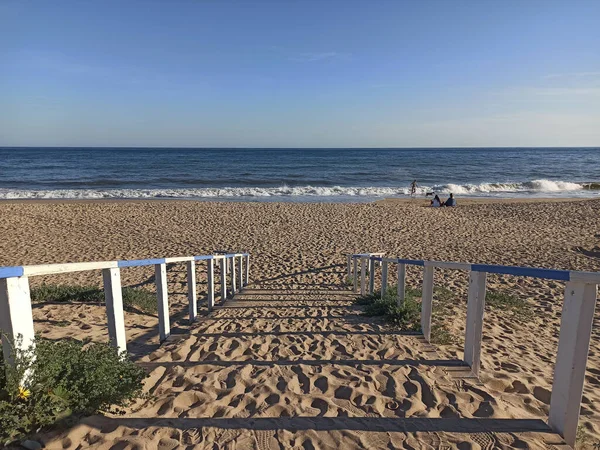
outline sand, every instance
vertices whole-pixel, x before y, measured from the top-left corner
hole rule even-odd
[[[128,345],[133,357],[151,373],[145,387],[152,397],[133,406],[125,416],[111,415],[87,417],[70,429],[39,436],[49,448],[455,448],[554,448],[561,442],[546,426],[564,286],[558,282],[510,277],[489,276],[490,290],[507,290],[526,300],[534,315],[524,322],[510,313],[488,308],[485,315],[481,379],[469,378],[455,363],[462,358],[467,282],[466,273],[436,270],[435,285],[448,287],[456,296],[448,307],[446,323],[454,342],[444,345],[429,345],[417,336],[397,333],[378,321],[361,316],[345,281],[345,253],[375,251],[403,257],[600,271],[600,201],[464,202],[456,209],[429,209],[420,200],[352,204],[223,203],[182,201],[54,202],[0,202],[0,265],[125,259],[214,253],[219,250],[251,252],[251,282],[246,291],[207,314],[202,300],[199,322],[187,324],[185,266],[176,263],[168,268],[173,336],[159,348],[156,316],[126,312]],[[107,340],[104,306],[91,304],[47,304],[34,306],[35,329],[45,337]],[[584,390],[579,448],[593,448],[600,438],[600,310],[597,306]],[[65,282],[101,285],[100,272],[86,272],[31,279],[32,284]],[[122,269],[123,284],[153,289],[153,267]],[[407,285],[419,288],[421,272],[409,267]],[[201,301],[206,293],[206,276],[201,265],[197,274]]]

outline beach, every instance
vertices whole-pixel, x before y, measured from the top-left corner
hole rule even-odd
[[[458,208],[426,208],[426,199],[394,199],[368,203],[275,203],[136,200],[26,201],[0,201],[0,266],[202,255],[222,251],[251,253],[249,290],[193,324],[187,324],[186,274],[184,265],[170,264],[168,277],[173,336],[159,348],[156,316],[126,312],[125,323],[131,355],[151,372],[146,388],[153,396],[134,405],[125,416],[89,417],[67,430],[43,435],[47,448],[147,448],[211,448],[215,441],[222,448],[429,448],[552,448],[557,436],[535,431],[436,429],[435,418],[547,419],[564,288],[562,282],[489,275],[488,290],[511,293],[524,301],[531,314],[525,321],[502,309],[487,308],[484,320],[481,379],[459,379],[442,367],[393,363],[423,358],[462,359],[468,273],[437,269],[434,283],[453,292],[445,323],[453,342],[432,346],[413,336],[396,336],[378,321],[359,316],[346,280],[346,254],[376,251],[402,258],[527,266],[600,272],[600,200],[553,199],[465,200],[458,198]],[[35,330],[44,338],[107,341],[105,306],[98,304],[35,304],[34,309]],[[580,448],[592,448],[600,439],[600,308],[597,304],[582,401]],[[71,283],[101,286],[101,271],[30,278],[32,287],[45,283]],[[152,266],[121,270],[122,285],[154,290]],[[205,311],[206,273],[198,267],[200,310]],[[406,284],[419,289],[422,278],[421,268],[410,267]],[[394,423],[393,418],[423,418],[423,425],[410,429]],[[384,361],[380,364],[335,364],[335,360]],[[277,417],[299,418],[277,431]],[[281,365],[272,363],[276,360],[297,361]],[[315,364],[314,360],[333,361],[329,364]]]

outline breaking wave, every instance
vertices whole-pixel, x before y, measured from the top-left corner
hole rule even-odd
[[[194,198],[217,199],[246,198],[265,199],[271,197],[344,197],[350,198],[365,197],[371,198],[382,197],[406,196],[410,194],[409,186],[395,187],[296,186],[298,187],[280,186],[282,187],[234,187],[212,188],[150,189],[78,189],[30,190],[0,189],[0,199],[149,199],[172,198]],[[458,195],[479,196],[511,196],[544,193],[556,195],[587,194],[600,193],[600,182],[579,183],[541,179],[520,183],[448,184],[425,186],[419,186],[416,194],[423,195],[430,192],[444,194],[453,193]]]

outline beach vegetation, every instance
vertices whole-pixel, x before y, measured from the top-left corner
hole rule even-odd
[[[380,292],[365,295],[357,298],[355,303],[363,307],[363,315],[370,317],[383,317],[392,327],[401,331],[421,332],[420,313],[421,307],[420,298],[422,294],[421,290],[408,287],[405,290],[405,299],[402,305],[397,304],[397,286],[388,288],[382,299]],[[448,316],[448,310],[451,306],[455,296],[450,290],[443,288],[435,288],[434,293],[434,304],[432,316],[431,342],[436,344],[447,345],[455,342],[455,338],[447,326],[445,320]]]
[[[79,416],[109,411],[116,411],[142,395],[143,380],[147,375],[143,369],[137,366],[124,354],[107,344],[95,343],[84,344],[73,340],[53,341],[36,338],[35,344],[24,351],[13,345],[12,358],[15,364],[7,365],[0,353],[0,447],[51,425],[63,423],[71,423]]]
[[[486,293],[485,303],[489,308],[511,313],[516,319],[524,321],[530,320],[533,316],[533,311],[531,305],[524,299],[510,292],[497,290],[499,291],[488,290]]]
[[[383,316],[387,323],[396,328],[403,331],[420,331],[420,303],[418,302],[410,289],[406,290],[405,300],[402,305],[398,305],[397,300],[397,287],[390,287],[382,298],[379,292],[360,297],[356,300],[356,304],[364,306],[363,311],[363,315],[370,317]]]
[[[584,424],[579,424],[577,428],[576,437],[576,448],[588,448],[596,450],[596,449],[600,449],[600,441],[595,439],[588,433]]]
[[[73,302],[96,303],[104,303],[105,298],[103,289],[87,285],[61,284],[42,284],[31,289],[31,298],[34,303],[54,302],[67,303]],[[150,314],[157,312],[157,302],[155,294],[144,289],[129,287],[122,288],[123,305],[125,310],[132,312],[141,312]]]
[[[381,298],[380,294],[381,293],[377,292],[372,294],[367,294],[363,296],[356,298],[354,302],[355,304],[363,306],[370,305],[376,301],[377,300]]]

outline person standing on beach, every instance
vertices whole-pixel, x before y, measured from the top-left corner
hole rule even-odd
[[[411,191],[410,195],[413,196],[415,196],[417,187],[417,180],[413,180],[413,182],[411,184]]]

